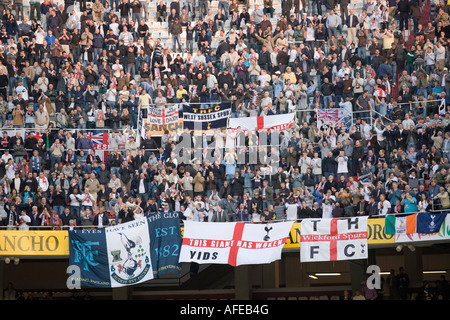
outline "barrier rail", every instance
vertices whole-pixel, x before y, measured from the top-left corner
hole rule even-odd
[[[85,225],[87,226],[79,225],[70,226],[68,225],[63,225],[61,226],[30,226],[30,230],[19,230],[21,231],[36,231],[40,229],[47,231],[67,230],[82,229],[105,228],[109,226],[105,226]],[[372,215],[368,217],[371,219],[383,219],[387,216],[397,216],[401,217],[414,214],[419,212],[408,213],[404,212],[402,213],[391,213],[384,215]],[[280,222],[293,221],[297,223],[309,218],[298,218],[294,220],[282,219],[275,219],[270,221],[269,223],[275,223]],[[11,231],[18,230],[19,226],[0,226],[0,231]],[[264,224],[269,222],[257,221],[239,221],[241,222],[255,224]],[[440,210],[434,210],[430,212],[436,213],[440,213],[449,212],[449,209],[444,209]],[[342,219],[355,218],[360,216],[353,216],[349,217],[335,217],[338,219]],[[181,220],[179,225],[183,226],[183,220]],[[147,215],[152,216],[150,215],[155,214],[157,212]],[[367,217],[365,214],[361,217]]]

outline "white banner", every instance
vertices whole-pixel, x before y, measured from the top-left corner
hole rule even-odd
[[[270,263],[281,258],[281,252],[294,222],[284,222],[264,224],[252,224],[240,222],[207,222],[185,221],[184,226],[183,244],[180,253],[180,262],[195,262],[201,264],[228,264],[234,266],[241,265]]]
[[[301,223],[301,234],[300,257],[302,262],[334,261],[341,260],[367,259],[368,255],[367,234],[367,217],[357,217],[359,218],[337,219],[304,219]]]
[[[289,113],[287,114],[276,115],[266,116],[250,117],[238,118],[230,118],[229,123],[229,127],[236,130],[239,126],[244,132],[250,130],[272,129],[276,131],[282,131],[290,127],[294,121],[295,113]]]
[[[120,287],[126,285],[136,284],[153,279],[153,269],[151,263],[151,259],[150,236],[149,232],[148,219],[145,218],[118,225],[105,228],[105,231],[111,287]]]
[[[147,111],[148,111],[147,116],[146,123],[151,124],[161,125],[165,125],[179,122],[179,118],[178,105],[174,105],[176,106],[163,107],[163,108],[159,107],[157,108],[149,107]]]

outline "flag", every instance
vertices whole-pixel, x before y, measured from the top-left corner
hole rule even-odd
[[[272,129],[276,131],[282,131],[287,129],[291,127],[295,117],[295,113],[290,113],[286,114],[266,116],[251,117],[237,118],[230,118],[228,127],[235,129],[239,127],[245,132],[251,130]]]
[[[97,133],[89,131],[87,136],[93,143],[96,155],[99,155],[102,160],[106,159],[109,149],[109,145],[108,138],[109,134],[107,133]]]
[[[319,219],[303,219],[301,223],[301,232],[300,255],[302,262],[334,261],[343,260],[367,259],[368,255],[367,232],[367,217],[356,217],[358,218],[338,219],[331,219],[327,218]]]
[[[151,250],[151,257],[153,268],[154,277],[157,278],[162,275],[169,273],[179,274],[181,271],[181,265],[178,260],[182,241],[179,215],[175,212],[162,212],[148,216],[149,223]]]
[[[412,215],[404,216],[400,217],[392,215],[386,215],[385,220],[385,234],[393,235],[398,234],[409,234],[416,233],[416,220],[417,214],[410,214]]]
[[[149,124],[166,125],[173,123],[175,123],[179,121],[179,116],[178,105],[174,105],[174,106],[154,108],[150,106],[147,110],[147,123]]]
[[[444,115],[445,114],[446,106],[446,100],[445,98],[441,98],[441,102],[439,106],[439,113],[440,115]]]
[[[180,254],[180,262],[195,262],[201,264],[228,264],[232,266],[270,263],[281,258],[281,253],[294,221],[263,224],[253,224],[241,222],[208,222],[184,221],[185,226],[182,246]]]
[[[81,286],[111,288],[137,284],[154,278],[151,260],[151,254],[149,224],[147,219],[140,219],[129,222],[104,228],[77,230],[69,230],[69,265],[74,266],[78,266],[80,274],[79,280]]]
[[[88,138],[93,141],[94,147],[94,148],[98,150],[98,149],[103,150],[103,145],[108,145],[108,133],[97,133],[89,131],[88,132]]]
[[[426,234],[439,232],[441,226],[447,215],[447,212],[439,213],[422,212],[417,214],[416,223],[416,229],[417,233],[422,233]]]
[[[325,124],[332,124],[333,126],[337,126],[338,124],[344,120],[344,109],[342,108],[336,108],[332,109],[317,109],[317,118],[318,128]]]
[[[139,110],[138,121],[138,129],[140,129],[140,134],[141,135],[137,134],[137,138],[139,138],[139,146],[140,144],[140,140],[141,138],[144,139],[146,138],[146,129],[143,117],[142,116],[142,112],[143,111]]]
[[[206,131],[218,128],[225,128],[228,124],[228,120],[231,115],[231,104],[227,102],[224,102],[217,105],[207,109],[200,109],[192,106],[188,104],[183,104],[183,118],[184,128],[192,130]]]
[[[27,139],[29,135],[31,132],[35,135],[34,136],[37,140],[42,139],[43,134],[44,133],[40,131],[28,130],[27,129],[26,134]]]

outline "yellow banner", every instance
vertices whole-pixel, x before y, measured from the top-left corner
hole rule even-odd
[[[7,255],[16,256],[69,256],[69,250],[68,231],[21,231],[11,230],[9,231],[0,231],[0,255],[3,256]]]
[[[178,122],[173,123],[165,125],[153,124],[149,123],[147,119],[143,119],[144,124],[146,133],[150,133],[152,135],[160,135],[164,134],[166,130],[170,133],[176,130],[182,131],[183,129],[183,123],[184,123],[182,119],[178,120]]]
[[[390,244],[395,242],[394,235],[386,235],[384,231],[385,221],[384,217],[377,219],[368,219],[368,245],[386,244]],[[300,235],[301,237],[300,229],[301,223],[299,222],[294,223],[285,245],[284,248],[298,248],[300,245]]]

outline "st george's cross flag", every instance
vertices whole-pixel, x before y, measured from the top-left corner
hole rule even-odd
[[[367,232],[367,217],[354,217],[356,218],[338,219],[334,218],[312,219],[304,219],[301,223],[301,229],[300,256],[302,262],[335,261],[344,260],[367,259],[368,255]]]
[[[185,226],[179,262],[195,262],[201,264],[228,264],[232,266],[269,263],[281,259],[281,253],[294,221],[263,224],[253,224],[241,222],[208,222],[184,221]]]
[[[237,129],[239,127],[245,132],[254,130],[271,129],[275,131],[282,131],[287,129],[291,127],[295,117],[295,113],[289,113],[287,114],[276,115],[264,116],[253,117],[235,118],[230,118],[228,127],[233,129]]]
[[[179,122],[179,114],[178,105],[173,106],[160,107],[156,108],[150,107],[147,110],[147,118],[146,124],[166,125]]]

